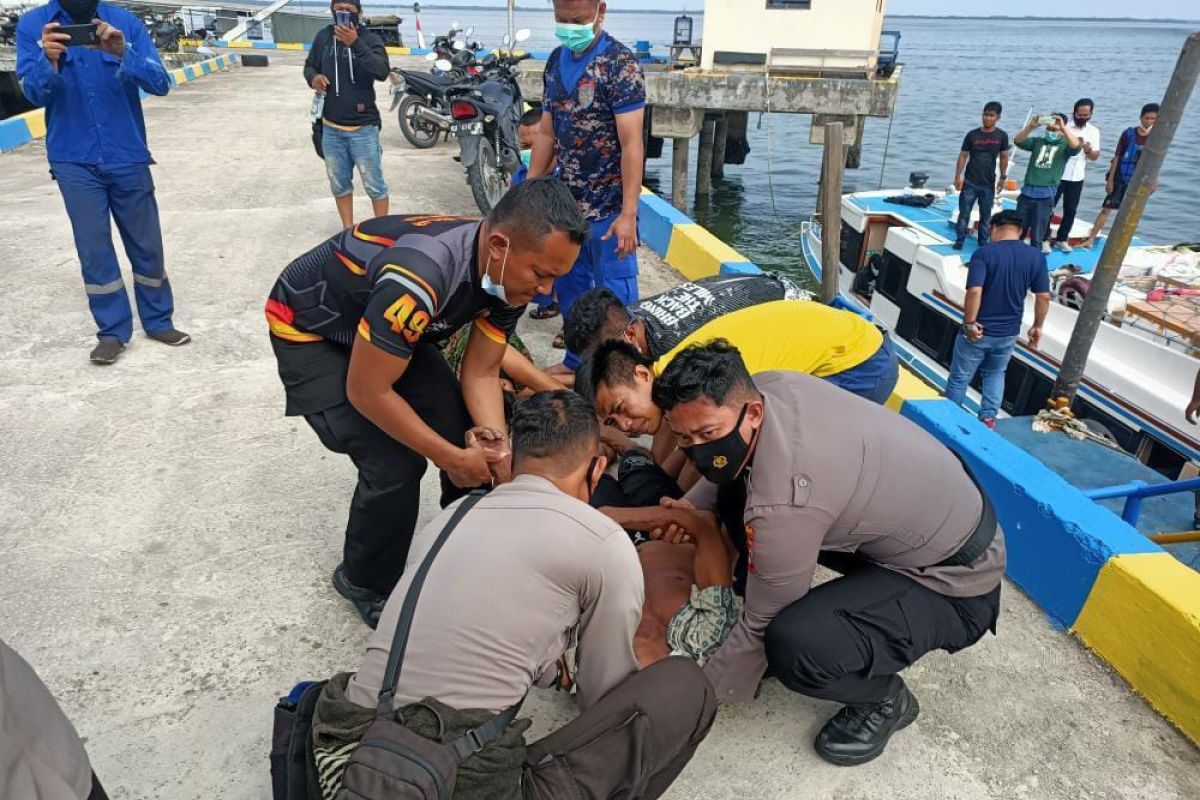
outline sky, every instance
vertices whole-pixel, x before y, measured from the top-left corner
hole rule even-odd
[[[1051,4],[1044,0],[1004,0],[1001,13],[1011,16],[1033,15],[1086,17],[1090,16],[1195,19],[1200,19],[1200,0],[1101,0],[1058,0]],[[898,14],[955,15],[978,14],[979,4],[970,0],[889,0],[889,11]],[[611,8],[627,8],[656,9],[676,11],[686,8],[695,11],[702,10],[704,0],[608,0]],[[449,4],[504,6],[501,0],[490,2],[479,0],[429,0],[430,5]],[[520,6],[538,6],[537,0],[517,0]]]

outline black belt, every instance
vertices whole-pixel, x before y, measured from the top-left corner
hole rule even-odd
[[[987,494],[979,484],[972,472],[964,461],[963,468],[979,491],[983,504],[981,516],[978,524],[956,553],[932,566],[937,567],[969,566],[985,553],[995,539],[998,526],[994,507]]]

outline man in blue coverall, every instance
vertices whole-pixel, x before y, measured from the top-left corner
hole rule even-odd
[[[161,96],[168,93],[170,81],[143,22],[128,11],[91,0],[54,0],[23,15],[17,27],[18,75],[26,98],[45,109],[49,169],[60,188],[72,227],[90,308],[98,326],[98,343],[90,355],[93,364],[113,364],[132,336],[132,313],[111,238],[110,215],[115,221],[133,269],[134,292],[142,325],[148,337],[172,346],[185,345],[191,338],[172,326],[173,298],[164,268],[163,246],[139,91]],[[68,46],[69,36],[58,30],[61,26],[95,24],[98,46]]]
[[[556,36],[562,45],[551,54],[545,68],[543,117],[540,134],[533,150],[528,177],[545,176],[556,159],[561,179],[567,183],[592,230],[571,273],[555,282],[555,290],[564,320],[577,297],[597,286],[607,286],[628,306],[638,301],[637,214],[644,163],[643,124],[646,97],[641,67],[632,51],[602,30],[608,4],[602,0],[554,0]]]

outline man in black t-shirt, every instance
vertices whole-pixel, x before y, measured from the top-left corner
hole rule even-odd
[[[291,262],[271,291],[265,310],[290,416],[304,416],[328,449],[349,455],[360,473],[349,513],[343,562],[334,573],[333,584],[372,626],[404,567],[418,514],[421,478],[430,459],[442,470],[443,506],[469,489],[506,475],[507,465],[490,463],[481,449],[466,446],[466,433],[473,425],[504,434],[506,428],[499,372],[507,341],[533,294],[550,291],[554,280],[570,271],[588,230],[568,189],[555,179],[531,181],[511,190],[483,221],[435,215],[382,217],[348,229]],[[457,379],[443,357],[439,346],[467,322],[474,325]]]
[[[1010,144],[1008,134],[997,127],[1002,113],[1002,105],[993,101],[986,104],[982,116],[982,127],[970,131],[964,139],[956,166],[954,184],[959,193],[959,211],[954,249],[961,250],[964,245],[975,204],[979,205],[978,245],[982,247],[990,241],[990,224],[995,196],[1001,190],[1007,177]],[[997,159],[1001,167],[998,179],[996,174]]]

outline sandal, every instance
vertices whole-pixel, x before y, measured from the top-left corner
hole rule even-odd
[[[557,302],[544,306],[538,306],[528,314],[532,319],[541,320],[551,319],[560,316],[559,304]]]
[[[555,350],[556,349],[566,350],[565,340],[565,336],[563,332],[560,332],[553,341],[552,346]]]

